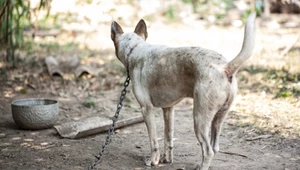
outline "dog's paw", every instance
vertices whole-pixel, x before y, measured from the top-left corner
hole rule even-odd
[[[158,150],[154,152],[152,152],[151,161],[151,165],[153,166],[157,166],[159,164],[160,158],[160,153]]]
[[[154,152],[152,154],[150,159],[150,157],[146,157],[145,162],[146,166],[157,166],[159,164],[160,160],[160,156],[159,151]]]
[[[195,168],[195,170],[201,170],[201,167],[198,163]]]
[[[201,164],[202,165],[197,164],[197,167],[196,165],[195,170],[208,170],[209,168],[209,166],[204,166]]]
[[[173,160],[162,158],[160,159],[160,163],[168,164],[173,162]]]
[[[172,163],[173,162],[173,158],[169,157],[171,156],[166,156],[165,153],[160,160],[160,163]]]
[[[214,154],[218,153],[219,151],[219,145],[217,144],[216,143],[213,147]]]

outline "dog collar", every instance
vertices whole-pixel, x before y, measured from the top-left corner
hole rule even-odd
[[[139,44],[140,43],[135,44],[134,46],[130,47],[130,48],[126,56],[126,61],[127,67],[126,65],[128,74],[129,72],[129,58],[132,52]]]

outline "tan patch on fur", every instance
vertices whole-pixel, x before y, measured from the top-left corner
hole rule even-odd
[[[232,77],[233,79],[232,71],[229,70],[229,68],[225,68],[224,71],[225,75],[226,73],[226,77],[227,77],[229,82],[232,83]]]
[[[115,49],[115,53],[118,59],[119,59],[118,52],[119,52],[118,45],[119,47],[119,42],[117,40],[113,40],[114,45]]]

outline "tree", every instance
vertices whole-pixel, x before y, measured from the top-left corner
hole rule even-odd
[[[0,50],[6,50],[6,61],[15,63],[15,49],[19,48],[22,46],[24,39],[23,35],[24,27],[24,23],[32,23],[31,19],[34,14],[38,11],[44,9],[48,10],[46,18],[48,16],[50,9],[51,0],[40,0],[39,5],[35,8],[31,8],[31,0],[0,0],[0,30],[1,28],[0,37]],[[33,26],[35,24],[29,24]]]

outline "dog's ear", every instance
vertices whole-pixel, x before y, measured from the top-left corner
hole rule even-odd
[[[113,21],[111,25],[111,38],[114,42],[116,37],[116,36],[120,34],[123,34],[124,33],[121,27],[117,22]]]
[[[145,40],[146,40],[148,36],[146,23],[145,22],[142,18],[138,23],[136,27],[134,32],[144,39]]]

